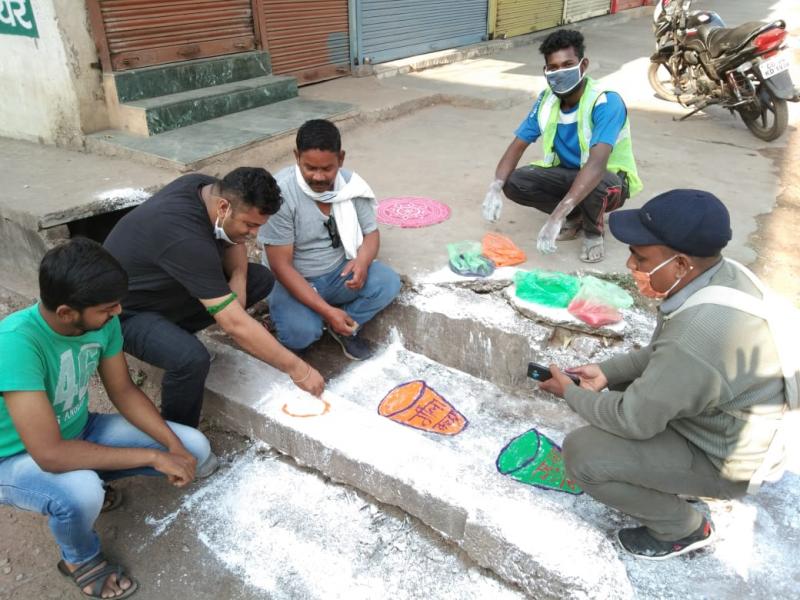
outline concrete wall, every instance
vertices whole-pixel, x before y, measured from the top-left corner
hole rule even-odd
[[[108,118],[104,98],[100,71],[89,66],[99,60],[90,31],[85,2],[75,0],[30,0],[39,33],[39,38],[0,34],[0,90],[0,136],[72,147],[83,146],[83,134],[107,128]]]

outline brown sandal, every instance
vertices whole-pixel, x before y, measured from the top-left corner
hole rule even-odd
[[[119,507],[123,501],[123,493],[118,489],[107,484],[104,488],[104,498],[100,513],[104,513],[112,511]]]

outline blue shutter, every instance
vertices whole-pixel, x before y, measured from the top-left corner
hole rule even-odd
[[[357,57],[360,64],[379,63],[420,54],[476,43],[486,39],[487,19],[487,0],[356,0]]]

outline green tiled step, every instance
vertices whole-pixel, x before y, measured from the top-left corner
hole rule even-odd
[[[149,137],[143,137],[117,130],[109,130],[91,134],[86,138],[87,148],[90,152],[124,157],[133,160],[173,168],[196,169],[228,153],[291,134],[307,120],[317,118],[337,119],[353,114],[355,107],[346,103],[293,98],[281,102],[235,113]]]
[[[119,103],[123,103],[235,82],[268,75],[272,73],[269,52],[255,51],[205,59],[200,59],[165,65],[149,67],[113,73]]]
[[[131,129],[142,134],[145,124],[147,135],[154,135],[219,117],[292,98],[297,96],[297,80],[292,77],[270,75],[236,82],[125,103],[124,110],[135,120],[145,121]]]

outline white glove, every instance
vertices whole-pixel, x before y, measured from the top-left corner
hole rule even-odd
[[[554,218],[551,216],[546,222],[539,232],[537,240],[537,250],[543,254],[550,254],[555,252],[557,248],[555,243],[557,235],[560,231],[563,224],[563,219]]]
[[[504,182],[497,178],[489,187],[489,189],[485,197],[482,207],[483,216],[487,221],[494,222],[498,220],[501,212],[503,202],[501,192]]]

